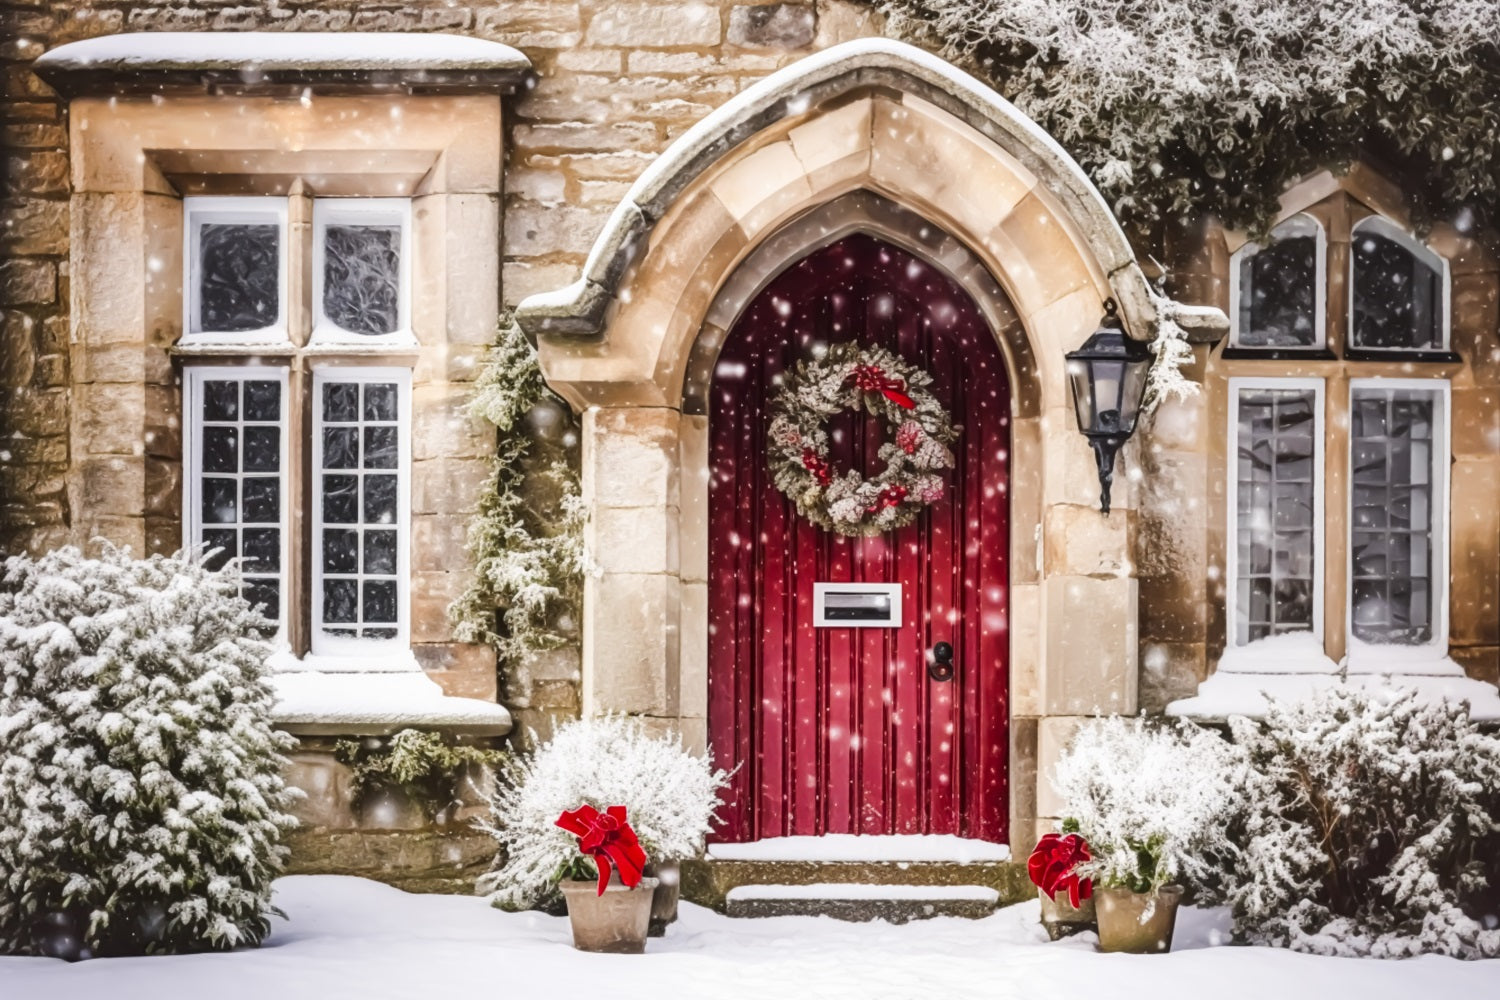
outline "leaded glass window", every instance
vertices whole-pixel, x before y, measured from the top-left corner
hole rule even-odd
[[[1434,597],[1441,581],[1435,561],[1434,523],[1442,499],[1439,480],[1444,396],[1439,389],[1385,387],[1371,382],[1355,384],[1351,399],[1351,619],[1354,638],[1373,644],[1424,644],[1434,639]]]
[[[187,407],[191,422],[189,433],[189,541],[209,548],[210,565],[218,567],[237,557],[240,562],[243,595],[279,625],[284,616],[283,576],[285,515],[286,383],[283,370],[254,368],[192,368],[187,375]]]
[[[1318,592],[1316,570],[1318,558],[1319,470],[1321,443],[1320,394],[1316,386],[1289,381],[1284,388],[1269,380],[1262,384],[1240,385],[1235,390],[1235,471],[1233,519],[1235,558],[1233,579],[1235,643],[1242,645],[1273,635],[1316,629]]]
[[[405,439],[402,418],[410,373],[387,370],[337,371],[320,374],[315,383],[314,453],[316,469],[314,562],[316,613],[314,648],[356,640],[395,640],[403,633],[404,605]]]
[[[397,199],[319,199],[314,206],[317,335],[323,339],[354,341],[371,338],[391,338],[410,332],[407,316],[409,289],[409,202]]]
[[[1249,245],[1236,254],[1233,273],[1236,347],[1303,348],[1321,346],[1324,308],[1324,236],[1320,225],[1310,217],[1299,214],[1275,227],[1266,245]]]
[[[1366,350],[1446,350],[1447,276],[1440,257],[1383,219],[1373,217],[1356,226],[1351,236],[1352,259],[1350,347]]]
[[[187,332],[200,337],[225,336],[230,340],[259,339],[272,335],[285,335],[286,201],[280,198],[187,198],[186,202],[185,295]]]

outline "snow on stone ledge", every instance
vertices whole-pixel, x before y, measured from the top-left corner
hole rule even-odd
[[[306,735],[384,735],[409,727],[437,728],[475,735],[503,735],[511,730],[511,716],[503,706],[482,700],[447,696],[435,682],[420,672],[336,672],[302,671],[273,673],[272,680],[278,698],[273,714],[276,724]]]
[[[731,888],[726,895],[726,901],[807,899],[822,900],[901,900],[905,901],[970,900],[993,904],[999,901],[999,892],[992,887],[973,885],[923,885],[848,883],[814,883],[810,884],[752,884]]]
[[[68,43],[44,54],[34,63],[38,71],[206,70],[321,71],[348,70],[440,70],[451,71],[530,70],[530,60],[519,50],[497,42],[445,33],[357,32],[248,32],[155,32],[121,33]]]
[[[1263,717],[1268,709],[1267,696],[1283,703],[1302,700],[1328,688],[1345,683],[1371,691],[1400,688],[1415,689],[1420,700],[1430,703],[1442,701],[1469,703],[1471,718],[1477,721],[1500,721],[1500,693],[1494,685],[1463,676],[1440,676],[1398,673],[1350,673],[1346,679],[1331,673],[1262,673],[1228,672],[1221,669],[1202,683],[1196,696],[1172,702],[1166,707],[1166,714],[1204,721],[1222,721],[1232,716]]]
[[[711,860],[738,861],[832,861],[865,862],[873,861],[974,863],[1008,861],[1010,854],[1009,846],[950,835],[867,835],[830,834],[821,836],[794,836],[770,838],[748,843],[714,844],[709,847],[708,856]]]

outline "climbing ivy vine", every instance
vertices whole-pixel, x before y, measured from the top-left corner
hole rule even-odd
[[[468,530],[468,546],[477,561],[474,582],[449,610],[460,641],[492,643],[503,663],[520,663],[534,653],[576,642],[584,567],[582,532],[585,516],[575,461],[577,434],[569,408],[544,385],[535,348],[507,316],[476,380],[471,412],[495,424],[500,434],[492,471]]]

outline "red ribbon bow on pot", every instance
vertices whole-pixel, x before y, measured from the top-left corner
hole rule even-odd
[[[855,387],[866,393],[879,393],[903,409],[914,409],[916,403],[903,391],[906,387],[903,379],[887,377],[881,367],[874,365],[856,365],[846,380],[853,383]]]
[[[1081,878],[1073,871],[1078,864],[1091,860],[1091,855],[1084,839],[1076,834],[1061,835],[1049,832],[1040,839],[1028,861],[1028,873],[1032,881],[1049,897],[1053,897],[1058,890],[1066,888],[1070,904],[1076,909],[1082,901],[1092,896],[1092,881],[1087,878]]]
[[[626,820],[627,811],[625,806],[609,806],[603,814],[590,805],[584,804],[574,810],[563,812],[555,825],[578,837],[580,852],[593,858],[598,872],[598,895],[603,895],[609,882],[611,865],[619,872],[621,882],[629,889],[640,883],[647,857],[634,832]]]

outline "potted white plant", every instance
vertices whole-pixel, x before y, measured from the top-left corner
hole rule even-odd
[[[1068,874],[1092,882],[1101,951],[1157,953],[1170,951],[1177,908],[1183,893],[1183,883],[1211,876],[1209,858],[1229,850],[1220,820],[1230,806],[1230,748],[1218,735],[1188,725],[1172,728],[1148,724],[1145,720],[1114,717],[1085,725],[1056,767],[1055,781],[1084,848]]]
[[[635,954],[644,952],[657,880],[643,875],[648,858],[628,820],[627,808],[613,805],[601,811],[586,803],[561,815],[554,825],[577,838],[578,852],[562,868],[560,887],[566,901],[575,947],[582,951]]]
[[[653,932],[675,918],[679,887],[678,862],[699,856],[715,818],[719,792],[728,776],[685,748],[677,736],[651,736],[638,718],[606,716],[567,723],[531,755],[506,761],[485,827],[498,842],[497,867],[480,880],[479,888],[495,905],[508,909],[524,909],[556,901],[564,877],[592,867],[581,862],[577,838],[556,825],[559,816],[585,805],[602,812],[613,806],[623,807],[649,863],[644,876],[656,878],[652,917]]]

